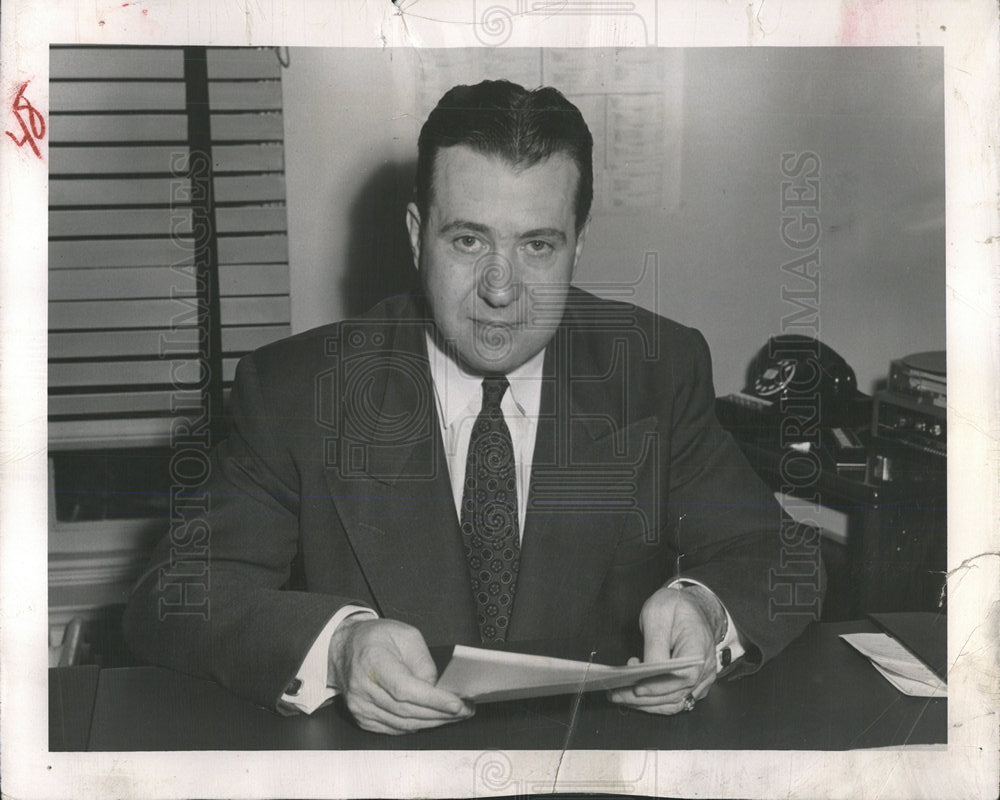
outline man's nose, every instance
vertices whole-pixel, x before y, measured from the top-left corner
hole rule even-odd
[[[505,307],[517,301],[520,297],[521,287],[511,260],[502,254],[492,252],[477,263],[477,287],[479,296],[489,305],[496,308]]]

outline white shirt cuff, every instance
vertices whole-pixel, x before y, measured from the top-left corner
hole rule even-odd
[[[295,694],[291,694],[287,691],[282,695],[278,704],[278,710],[282,713],[289,714],[300,713],[309,714],[329,702],[338,693],[334,688],[327,686],[328,672],[328,652],[331,638],[341,622],[351,615],[362,613],[372,618],[377,618],[377,614],[372,610],[363,606],[347,605],[338,610],[321,631],[306,655],[292,683],[296,688]]]
[[[738,632],[726,606],[720,599],[719,602],[725,612],[727,627],[723,640],[716,647],[719,672],[745,654],[745,650],[740,640]],[[699,581],[687,578],[678,578],[668,583],[667,588],[676,586],[697,585],[709,592],[714,597],[718,600],[717,595],[708,587]],[[724,657],[724,653],[725,649],[729,649],[729,658]]]

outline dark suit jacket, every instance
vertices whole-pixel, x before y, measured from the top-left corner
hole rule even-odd
[[[425,340],[426,320],[412,298],[387,299],[362,318],[319,328],[268,346],[241,360],[232,396],[232,432],[213,452],[208,488],[187,512],[178,500],[170,533],[160,544],[125,613],[126,636],[136,655],[151,661],[213,679],[262,705],[273,707],[323,625],[338,608],[353,601],[419,628],[429,644],[479,643],[475,612],[429,376]],[[644,600],[676,573],[702,581],[721,598],[749,643],[748,668],[775,654],[812,619],[807,613],[787,614],[787,588],[773,586],[783,547],[781,510],[714,417],[710,360],[706,342],[698,332],[631,306],[605,301],[572,289],[561,325],[545,352],[541,406],[516,596],[508,641],[578,637],[601,641],[617,639],[642,656],[636,620]],[[797,588],[798,609],[807,611],[822,591],[820,567]]]

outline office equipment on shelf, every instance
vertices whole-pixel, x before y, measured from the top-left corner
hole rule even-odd
[[[888,386],[889,391],[914,397],[919,401],[946,408],[946,351],[929,351],[914,354],[891,361]]]
[[[914,354],[891,362],[888,389],[875,394],[873,400],[871,434],[875,439],[903,446],[904,452],[929,454],[942,457],[946,455],[947,435],[946,408],[947,404],[946,381],[946,359],[944,351],[933,351]]]
[[[743,391],[716,399],[716,413],[722,427],[729,431],[750,463],[793,519],[820,527],[829,586],[823,619],[845,619],[860,613],[929,611],[943,609],[947,518],[944,355],[925,353],[894,360],[888,388],[870,397],[858,391],[851,367],[828,347],[805,337],[774,337],[754,356]]]

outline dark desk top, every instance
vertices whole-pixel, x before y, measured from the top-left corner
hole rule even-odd
[[[947,742],[947,700],[906,697],[894,688],[859,653],[838,638],[840,633],[877,630],[869,621],[813,625],[780,656],[750,677],[717,683],[691,713],[662,718],[609,704],[602,693],[585,694],[577,707],[574,696],[558,696],[525,701],[479,705],[474,719],[399,738],[368,733],[356,727],[339,701],[308,716],[283,717],[242,700],[213,683],[153,667],[106,669],[100,673],[89,744],[91,750],[399,749],[403,750],[510,749],[801,749],[830,750]]]
[[[86,666],[50,668],[49,676],[49,751],[74,751],[87,749],[90,727],[99,678],[99,666]]]

